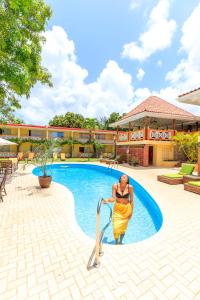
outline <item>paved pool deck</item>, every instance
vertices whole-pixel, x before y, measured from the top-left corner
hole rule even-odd
[[[110,300],[114,299],[163,300],[200,300],[200,196],[183,190],[183,186],[170,186],[156,180],[157,175],[177,170],[145,168],[127,168],[120,165],[119,169],[133,177],[147,189],[157,202],[163,214],[163,225],[158,233],[144,241],[129,245],[116,246],[110,245],[104,245],[104,255],[101,259],[101,266],[97,269],[87,270],[87,264],[94,245],[94,240],[85,235],[75,222],[73,194],[63,186],[53,182],[49,189],[39,189],[38,184],[38,179],[31,174],[32,166],[27,167],[23,172],[21,165],[19,170],[15,173],[7,184],[7,194],[4,198],[4,202],[0,204],[0,300],[30,300],[37,299],[66,300],[75,299],[79,300],[102,299]]]

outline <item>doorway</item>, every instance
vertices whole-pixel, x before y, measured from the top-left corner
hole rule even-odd
[[[153,146],[149,146],[149,165],[153,165]]]

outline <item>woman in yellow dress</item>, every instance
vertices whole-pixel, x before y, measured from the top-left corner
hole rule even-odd
[[[113,209],[113,230],[115,242],[117,244],[122,244],[123,239],[130,219],[132,217],[134,204],[133,201],[133,189],[132,185],[129,184],[129,177],[125,174],[120,177],[119,182],[119,183],[113,185],[112,190],[112,197],[110,198],[104,199],[104,203],[115,202]]]

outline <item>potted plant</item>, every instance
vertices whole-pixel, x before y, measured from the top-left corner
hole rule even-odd
[[[56,142],[51,140],[46,140],[35,149],[35,163],[39,168],[41,172],[41,175],[38,176],[39,183],[42,189],[43,188],[48,188],[50,185],[52,180],[52,176],[49,174],[47,166],[48,161],[52,158],[52,155],[55,150]]]

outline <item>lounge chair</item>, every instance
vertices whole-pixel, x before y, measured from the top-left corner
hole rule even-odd
[[[34,157],[35,154],[33,152],[29,152],[28,155],[27,162],[30,161],[32,161]]]
[[[17,158],[18,160],[22,160],[24,155],[24,153],[22,152],[18,152]]]
[[[172,185],[182,184],[183,182],[183,176],[186,175],[191,175],[194,169],[194,165],[192,164],[182,164],[182,166],[179,172],[175,174],[170,174],[158,175],[157,178],[158,181],[166,183]]]
[[[65,153],[60,153],[60,160],[66,160]]]
[[[191,181],[189,182],[184,184],[184,190],[192,192],[198,194],[200,194],[200,181]]]

